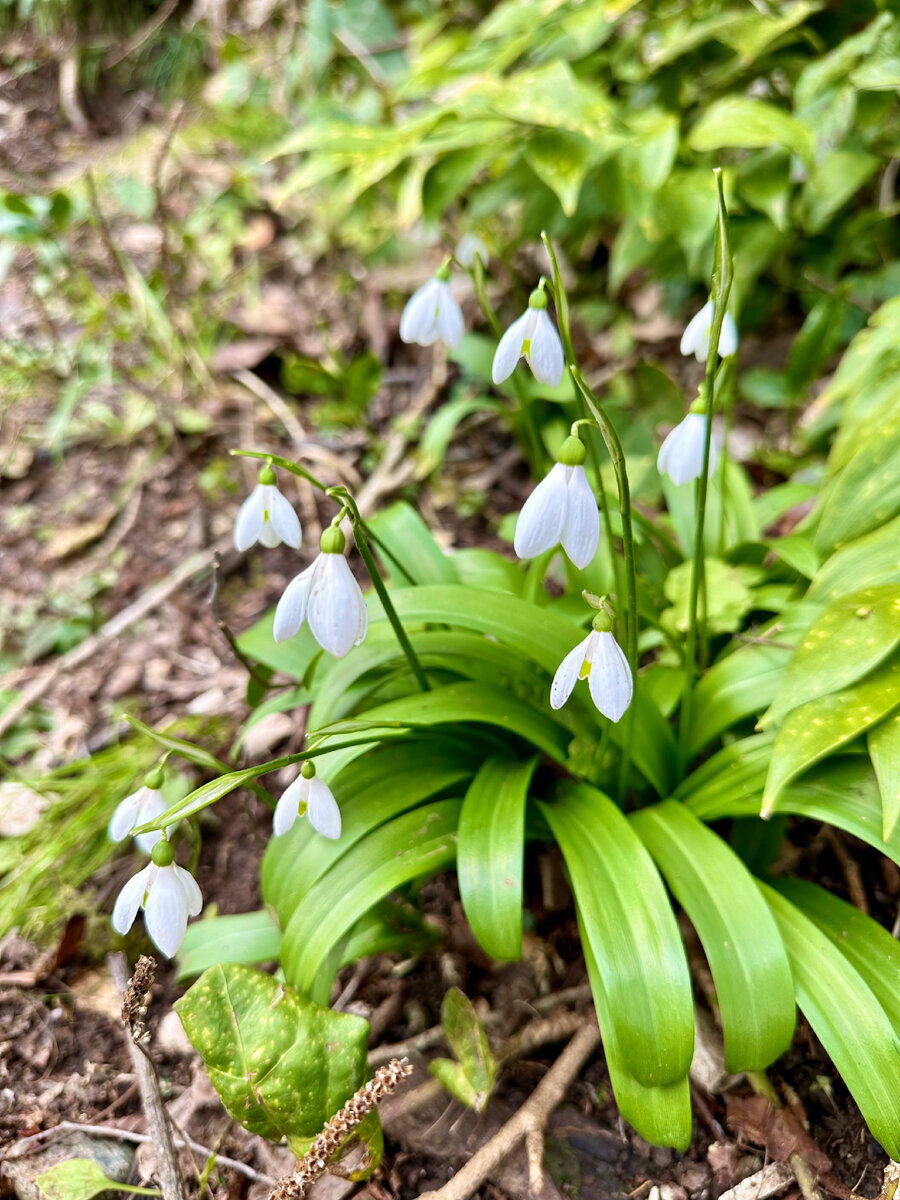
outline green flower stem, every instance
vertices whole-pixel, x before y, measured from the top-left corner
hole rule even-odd
[[[326,493],[331,498],[339,501],[347,510],[355,542],[374,588],[383,606],[386,615],[393,629],[401,648],[422,691],[430,691],[430,684],[408,637],[379,572],[370,548],[366,534],[365,526],[355,502],[343,486],[326,489]]]
[[[328,493],[328,486],[304,468],[288,459],[267,452],[236,449],[231,449],[229,452],[232,456],[266,460],[270,464],[277,466],[296,476],[306,480],[323,493]]]
[[[679,721],[679,750],[683,768],[686,764],[692,708],[698,632],[698,605],[704,558],[704,531],[716,379],[720,336],[733,277],[733,262],[730,249],[721,170],[717,167],[714,171],[717,189],[718,212],[712,281],[713,315],[706,366],[706,426],[702,468],[696,487],[696,521],[689,594],[684,686]]]
[[[519,404],[519,413],[528,448],[529,465],[532,475],[536,478],[542,474],[545,463],[545,455],[530,415],[528,398],[517,366],[510,378]],[[484,263],[476,252],[470,273],[472,280],[474,293],[484,316],[490,326],[495,337],[499,340],[503,332],[495,311],[487,296]]]
[[[735,392],[736,372],[734,358],[724,360],[719,372],[721,379],[720,395],[722,396],[724,425],[723,436],[724,446],[727,447],[733,421]],[[728,461],[727,455],[724,451],[720,454],[717,466],[717,473],[721,500],[720,505],[717,551],[718,557],[723,557],[725,552],[726,526],[726,498],[728,491],[727,469]]]

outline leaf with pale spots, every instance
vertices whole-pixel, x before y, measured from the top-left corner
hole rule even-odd
[[[887,585],[859,590],[828,605],[803,636],[786,667],[782,683],[769,709],[759,721],[759,728],[766,728],[779,723],[788,712],[809,701],[837,692],[862,679],[892,653],[900,642],[900,595],[896,586]]]
[[[870,729],[900,705],[900,656],[896,655],[860,682],[833,694],[812,700],[792,710],[786,717],[777,734],[763,798],[763,811],[770,811],[779,793],[789,782],[815,763]]]
[[[294,1153],[300,1157],[324,1124],[365,1081],[368,1023],[360,1017],[334,1012],[317,1004],[292,987],[248,966],[228,964],[212,967],[174,1004],[188,1037],[202,1059],[217,1093],[230,1116],[250,1131],[276,1141],[284,1134]]]
[[[826,553],[883,525],[900,512],[900,472],[896,469],[900,450],[900,416],[893,410],[869,431],[869,435],[850,460],[827,485],[815,512],[818,519],[813,539],[817,550]]]

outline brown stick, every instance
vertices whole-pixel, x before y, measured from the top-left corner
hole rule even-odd
[[[141,1044],[143,1037],[142,1016],[140,1021],[131,1023],[132,1036],[127,1039],[129,1052],[140,1092],[143,1110],[157,1151],[159,1179],[163,1200],[185,1200],[184,1186],[171,1129],[164,1107],[157,1074],[152,1060]],[[124,996],[126,1005],[135,999],[129,995],[129,981],[127,963],[123,953],[113,953],[108,958],[108,965],[116,987]]]
[[[520,1140],[535,1132],[542,1132],[552,1111],[561,1101],[567,1088],[585,1062],[600,1043],[600,1032],[593,1015],[582,1026],[518,1112],[472,1157],[444,1187],[422,1195],[419,1200],[466,1200],[482,1185],[489,1174]]]

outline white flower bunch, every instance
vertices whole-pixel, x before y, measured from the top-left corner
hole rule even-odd
[[[129,932],[140,908],[144,910],[147,931],[152,941],[162,953],[171,958],[177,953],[184,939],[188,918],[199,914],[203,905],[202,894],[196,882],[188,871],[174,864],[172,848],[167,840],[156,841],[151,851],[151,863],[126,882],[116,901],[112,916],[112,925],[122,936]]]
[[[703,459],[707,426],[705,402],[701,396],[681,422],[671,430],[663,442],[658,453],[657,466],[660,474],[668,474],[675,485],[682,485],[700,477],[703,469]],[[715,435],[711,438],[708,469],[711,475],[718,458],[718,448]]]
[[[257,542],[268,548],[274,548],[282,542],[297,550],[301,544],[301,526],[293,507],[277,488],[275,472],[270,465],[266,465],[259,472],[257,485],[241,506],[234,526],[234,546],[239,551],[245,551]]]
[[[708,356],[711,328],[714,315],[714,302],[710,299],[704,307],[696,313],[686,327],[680,343],[680,351],[684,356],[694,355],[697,361],[705,362]],[[718,348],[718,355],[723,358],[728,357],[736,353],[738,345],[738,332],[734,319],[727,311],[723,319]]]
[[[121,801],[117,806],[108,824],[108,837],[115,842],[121,842],[137,827],[153,821],[165,811],[167,805],[161,791],[163,780],[163,770],[157,767],[146,775],[142,786]],[[148,855],[163,835],[159,830],[136,835],[135,841],[139,849]]]
[[[550,703],[553,709],[560,709],[569,698],[578,679],[587,678],[591,697],[598,710],[611,721],[618,722],[630,705],[633,694],[633,677],[626,657],[612,633],[612,619],[606,611],[599,611],[593,619],[591,632],[562,661],[551,684]]]
[[[580,438],[572,434],[562,445],[556,463],[527,499],[517,520],[514,538],[514,547],[517,555],[524,559],[534,558],[559,543],[576,568],[584,568],[594,557],[598,546],[600,529],[597,503],[586,477],[584,466],[586,451]]]
[[[311,827],[324,837],[335,840],[341,836],[341,814],[333,794],[328,786],[316,776],[315,765],[310,761],[305,761],[298,776],[282,794],[275,808],[273,819],[273,833],[277,836],[283,835],[293,826],[301,812],[302,805]]]
[[[402,314],[399,333],[402,341],[428,347],[441,338],[451,349],[461,341],[464,331],[464,322],[462,312],[450,289],[449,282],[449,267],[445,264],[436,273],[434,277],[416,291],[407,303]]]
[[[564,366],[563,347],[558,333],[547,313],[547,299],[543,288],[539,287],[531,293],[527,309],[504,333],[497,347],[492,364],[492,377],[494,384],[500,384],[511,375],[520,358],[524,356],[535,377],[539,382],[555,387],[561,382]]]
[[[320,542],[320,552],[315,561],[289,583],[276,608],[273,630],[274,641],[281,642],[295,635],[306,620],[314,637],[323,649],[337,657],[344,657],[353,646],[360,645],[366,634],[368,621],[365,600],[344,556],[345,538],[338,526],[331,526],[323,532]]]

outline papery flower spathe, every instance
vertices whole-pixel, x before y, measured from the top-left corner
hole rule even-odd
[[[115,842],[121,842],[131,833],[133,829],[154,820],[164,812],[167,805],[160,789],[163,782],[163,773],[159,768],[147,774],[141,787],[121,801],[117,806],[108,824],[108,837]],[[135,841],[139,849],[144,853],[149,854],[162,835],[159,830],[136,835]]]
[[[605,614],[597,614],[591,632],[564,658],[555,675],[551,685],[550,704],[553,709],[560,709],[569,698],[578,680],[587,676],[591,698],[598,710],[611,721],[618,723],[630,704],[633,694],[633,678],[627,659],[609,628],[611,623]]]
[[[461,308],[453,297],[449,284],[449,268],[441,267],[434,277],[416,291],[406,304],[401,319],[399,332],[402,341],[428,347],[441,338],[452,349],[460,342],[464,333],[464,322]]]
[[[524,356],[535,377],[538,381],[554,387],[560,384],[564,367],[564,356],[559,334],[548,316],[546,294],[539,288],[532,292],[527,310],[504,333],[497,347],[492,364],[492,379],[495,384],[500,384],[511,375],[520,358]]]
[[[677,486],[701,477],[702,471],[707,419],[705,413],[691,412],[668,434],[659,450],[657,466],[660,473],[668,475]],[[711,474],[717,460],[718,449],[714,435],[710,442],[709,470]]]
[[[299,817],[301,804],[305,805],[305,813],[313,829],[325,838],[336,840],[341,836],[341,814],[333,794],[327,785],[316,776],[314,765],[308,761],[303,764],[300,774],[286,789],[277,803],[273,818],[273,835],[280,836],[287,832]]]
[[[559,543],[576,568],[584,568],[593,558],[597,549],[600,530],[597,504],[584,470],[585,448],[580,439],[573,435],[564,442],[559,454],[559,460],[526,500],[516,524],[514,542],[515,553],[522,559],[535,558]]]
[[[306,620],[314,637],[323,649],[337,657],[344,657],[352,647],[363,642],[367,629],[367,611],[363,595],[343,555],[345,539],[339,528],[330,526],[322,535],[320,553],[311,565],[289,583],[276,608],[273,629],[274,641],[281,642],[295,635]]]
[[[681,339],[680,348],[682,354],[686,356],[693,354],[699,362],[705,362],[708,356],[711,329],[714,312],[714,303],[710,299],[705,306],[694,316],[688,324]],[[718,352],[720,357],[724,358],[736,353],[738,345],[738,331],[734,320],[730,313],[726,312],[723,321],[719,339]]]
[[[155,844],[151,853],[152,862],[126,882],[116,901],[112,916],[112,924],[115,930],[123,935],[129,931],[139,911],[143,907],[148,935],[160,951],[170,958],[175,956],[183,941],[189,916],[198,916],[203,906],[202,894],[196,882],[188,871],[174,864],[171,845],[163,839]]]
[[[257,542],[268,548],[274,548],[282,542],[297,550],[301,544],[301,528],[299,520],[292,506],[275,485],[276,475],[269,465],[260,469],[257,485],[241,506],[234,526],[234,546],[239,551],[245,551]]]

